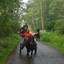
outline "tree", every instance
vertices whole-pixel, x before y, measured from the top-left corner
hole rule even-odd
[[[64,19],[59,19],[61,20],[56,20],[56,23],[54,27],[56,32],[59,33],[64,34]]]
[[[19,0],[0,0],[0,36],[2,37],[6,37],[10,35],[15,31],[12,26],[13,26],[13,23],[15,26],[17,16],[17,12],[14,11],[17,11],[19,8]],[[16,29],[17,24],[15,27]]]

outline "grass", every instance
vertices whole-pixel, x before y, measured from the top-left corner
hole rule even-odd
[[[10,54],[15,48],[19,42],[20,38],[18,35],[14,35],[3,39],[0,39],[0,64],[5,64],[5,63],[8,58]]]
[[[60,53],[64,55],[64,35],[59,34],[51,32],[41,32],[41,42],[43,42],[52,46],[58,50],[60,51]]]

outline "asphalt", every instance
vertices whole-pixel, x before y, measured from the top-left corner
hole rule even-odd
[[[27,57],[26,53],[27,55],[26,48],[25,48],[22,50],[22,54],[20,56],[19,51],[20,50],[19,45],[17,47],[14,51],[10,56],[6,63],[7,64],[64,64],[64,56],[63,56],[55,49],[47,45],[43,44],[39,42],[37,42],[37,54],[32,56],[34,57],[33,58],[29,57]]]

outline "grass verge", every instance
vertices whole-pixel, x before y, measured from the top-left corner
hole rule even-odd
[[[52,46],[58,50],[60,51],[60,53],[64,55],[64,35],[59,34],[51,32],[41,32],[41,42],[43,42]]]
[[[5,63],[8,58],[10,54],[15,48],[19,42],[20,41],[20,37],[18,35],[14,35],[9,37],[1,39],[0,40],[0,64],[5,64]]]

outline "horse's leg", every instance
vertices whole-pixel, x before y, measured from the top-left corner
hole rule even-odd
[[[35,45],[34,49],[34,53],[36,56],[37,50],[37,45]]]
[[[37,48],[34,49],[34,53],[36,56],[37,50]]]
[[[33,55],[33,50],[31,50],[31,59]]]
[[[27,56],[29,56],[29,49],[27,47]]]
[[[20,55],[21,53],[21,47],[20,49]]]
[[[21,43],[20,45],[20,55],[22,50],[23,49]]]
[[[39,42],[40,40],[40,35],[39,37]]]
[[[24,43],[20,43],[20,55],[21,53],[21,52],[24,47]]]
[[[36,37],[37,42],[38,41],[38,37]]]

